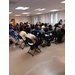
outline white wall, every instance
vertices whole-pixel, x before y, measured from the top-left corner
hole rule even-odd
[[[58,14],[58,22],[60,19],[65,20],[65,10],[63,11],[59,11]]]
[[[45,23],[50,23],[50,13],[46,13],[46,14],[37,15],[38,19],[38,21]],[[57,12],[58,16],[57,21],[61,20],[59,19],[65,20],[65,10],[61,11],[59,11]],[[33,17],[34,17],[36,16],[32,16],[32,24],[33,22]],[[53,13],[52,11],[53,15],[55,12]],[[54,23],[53,24],[54,26]]]
[[[22,23],[27,22],[32,23],[32,19],[31,16],[9,16],[9,24],[11,20],[11,19],[15,19],[15,22],[17,23],[24,22]]]
[[[45,13],[47,14],[43,14],[31,16],[21,16],[23,17],[19,16],[17,17],[13,16],[15,17],[9,16],[9,24],[11,19],[15,19],[16,23],[25,22],[33,23],[33,17],[37,17],[38,19],[38,21],[45,23],[50,23],[50,13]],[[59,11],[57,12],[58,16],[58,22],[60,19],[65,20],[65,10],[61,11]],[[54,14],[54,13],[53,12],[53,14]],[[54,26],[54,23],[53,24]]]

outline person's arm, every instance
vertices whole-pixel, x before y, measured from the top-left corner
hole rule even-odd
[[[38,40],[37,36],[36,38],[35,36],[34,40]]]
[[[38,39],[34,34],[33,36],[34,40],[38,40]]]

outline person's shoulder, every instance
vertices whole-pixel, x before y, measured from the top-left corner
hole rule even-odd
[[[27,33],[25,31],[21,31],[20,33]]]
[[[35,35],[31,34],[30,35],[35,37]]]

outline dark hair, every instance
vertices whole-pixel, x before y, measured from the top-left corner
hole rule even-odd
[[[35,29],[38,30],[38,26],[35,25]]]
[[[20,31],[23,31],[24,27],[22,25],[20,28]]]
[[[30,33],[31,28],[30,30],[30,28],[26,28],[27,33]]]
[[[9,26],[12,26],[12,24],[9,24]]]

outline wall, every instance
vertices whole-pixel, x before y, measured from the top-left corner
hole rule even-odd
[[[38,21],[45,23],[50,23],[50,13],[45,13],[47,14],[43,14],[37,15],[38,19]],[[57,21],[61,20],[59,19],[65,20],[65,10],[61,11],[59,11],[57,12],[58,16]],[[33,22],[33,17],[37,16],[35,15],[36,16],[32,16],[32,24]],[[51,12],[54,14],[56,12]],[[54,24],[55,23],[51,24],[54,25]]]
[[[65,10],[63,11],[59,11],[58,14],[58,20],[63,19],[61,20],[65,20]]]
[[[14,21],[17,23],[24,22],[22,23],[27,22],[32,23],[32,20],[31,16],[9,16],[9,24],[12,18],[16,20]]]
[[[50,13],[45,13],[47,14],[43,14],[31,16],[21,16],[23,17],[19,16],[17,17],[13,16],[15,17],[9,16],[9,23],[11,19],[14,18],[16,22],[16,23],[25,22],[33,23],[33,17],[38,17],[38,21],[45,23],[50,23]],[[58,13],[58,22],[60,19],[65,20],[65,10],[61,11],[56,12]],[[51,24],[54,25],[54,24],[55,23]]]

